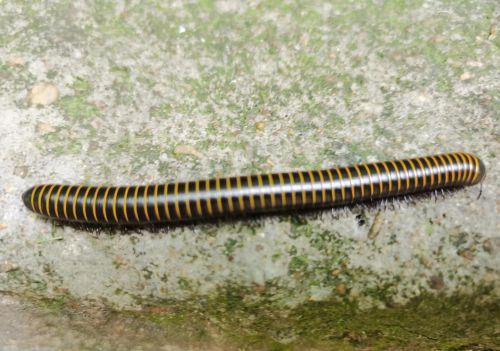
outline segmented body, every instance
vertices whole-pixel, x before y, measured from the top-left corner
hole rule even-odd
[[[221,178],[164,184],[137,186],[103,187],[48,184],[35,186],[23,194],[24,204],[34,212],[59,220],[104,224],[126,225],[175,222],[290,210],[331,207],[408,194],[476,184],[482,180],[485,174],[484,164],[474,155],[465,153],[451,153],[432,156],[358,165],[321,170],[302,171]]]

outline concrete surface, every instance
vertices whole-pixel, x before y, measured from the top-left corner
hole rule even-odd
[[[361,310],[400,308],[419,298],[450,302],[450,297],[479,296],[478,302],[498,308],[500,256],[499,154],[500,60],[500,4],[496,1],[383,1],[239,2],[235,1],[165,2],[160,1],[36,2],[15,0],[0,3],[0,291],[47,298],[100,303],[117,310],[144,311],[144,306],[186,306],[196,301],[227,302],[226,296],[238,296],[239,310],[245,311],[245,303],[271,303],[274,309],[298,308],[314,302],[354,307]],[[313,168],[460,150],[472,152],[481,157],[489,171],[478,200],[479,186],[432,199],[400,201],[396,204],[371,208],[338,209],[310,215],[296,215],[172,228],[155,232],[91,232],[50,224],[22,207],[21,192],[37,182],[119,184],[172,181],[226,175]],[[286,348],[301,342],[300,330],[295,336],[270,338]],[[476,329],[498,342],[499,318],[494,318],[491,329]],[[359,341],[364,345],[376,345],[376,332]],[[249,315],[242,313],[238,321],[244,324]],[[452,340],[460,347],[470,342]]]

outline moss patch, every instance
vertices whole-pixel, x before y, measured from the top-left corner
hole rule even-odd
[[[404,306],[394,306],[384,309],[361,310],[353,303],[331,301],[321,302],[309,302],[292,309],[277,305],[273,300],[271,289],[228,288],[220,292],[217,296],[194,301],[167,301],[160,305],[145,303],[142,312],[116,311],[125,318],[132,318],[154,323],[169,335],[175,335],[178,340],[189,339],[209,343],[220,339],[230,349],[297,350],[311,348],[322,350],[350,350],[361,349],[380,350],[393,349],[404,350],[425,349],[460,350],[470,349],[479,350],[493,350],[500,341],[500,304],[498,300],[490,301],[487,289],[468,296],[442,296],[422,295]],[[65,297],[60,299],[42,300],[42,304],[53,313],[66,313],[79,305]]]
[[[66,96],[61,98],[58,104],[60,108],[64,111],[64,114],[72,120],[87,119],[97,115],[99,111],[96,105],[88,101],[88,97],[91,91],[91,86],[89,82],[81,78],[77,78],[73,84],[74,95]]]
[[[404,349],[440,349],[459,350],[469,348],[484,350],[494,348],[500,340],[498,329],[500,321],[500,306],[498,302],[481,303],[485,295],[447,297],[426,295],[415,299],[403,307],[396,306],[382,310],[376,309],[360,311],[355,304],[332,302],[310,302],[290,310],[275,306],[269,296],[257,301],[249,300],[244,290],[227,290],[216,298],[192,305],[176,306],[168,314],[151,312],[137,314],[142,317],[159,323],[168,328],[182,326],[197,329],[200,335],[208,334],[206,319],[216,325],[219,332],[227,338],[228,342],[240,347],[275,350],[295,350],[311,347],[319,349],[334,349],[348,350],[360,348],[367,348],[379,350],[391,348]]]

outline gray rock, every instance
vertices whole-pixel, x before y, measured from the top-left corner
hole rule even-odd
[[[307,301],[350,301],[363,308],[403,305],[424,294],[471,294],[487,287],[490,298],[498,299],[500,257],[496,248],[500,233],[499,176],[500,38],[496,33],[500,11],[496,0],[469,3],[421,2],[314,2],[281,6],[264,2],[200,4],[173,2],[170,6],[150,3],[88,3],[55,1],[50,3],[0,2],[0,221],[7,226],[0,231],[0,260],[17,269],[0,269],[0,290],[46,297],[70,296],[83,301],[97,300],[119,309],[141,309],[145,303],[158,304],[165,300],[186,301],[217,296],[223,288],[252,288],[256,299],[266,290],[279,305],[298,306]],[[47,222],[22,207],[21,193],[37,182],[109,184],[149,183],[261,172],[303,169],[413,156],[460,150],[472,152],[481,157],[489,171],[478,200],[479,186],[429,199],[400,201],[393,205],[333,210],[311,215],[285,216],[171,228],[157,232],[88,232]],[[31,106],[24,98],[39,81],[50,81],[58,90],[58,99],[45,106]],[[365,219],[361,226],[356,218],[361,214]]]

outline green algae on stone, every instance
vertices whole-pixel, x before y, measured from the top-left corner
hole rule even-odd
[[[88,119],[99,114],[99,110],[95,104],[88,101],[88,98],[92,88],[89,81],[77,77],[72,86],[75,94],[61,97],[57,105],[64,111],[64,114],[74,121],[79,121],[83,119]]]
[[[261,299],[254,303],[245,299],[245,290],[237,290],[220,295],[217,299],[208,301],[193,309],[214,317],[222,333],[241,346],[271,349],[279,345],[285,349],[300,349],[304,347],[314,347],[325,350],[334,347],[349,349],[357,347],[368,347],[376,349],[385,349],[393,347],[412,348],[458,348],[476,344],[481,350],[490,348],[500,341],[498,331],[500,307],[497,302],[481,303],[482,295],[457,297],[433,296],[428,295],[419,297],[405,306],[394,306],[382,310],[376,309],[360,311],[355,304],[332,302],[309,302],[291,310],[284,310],[273,305],[271,301],[266,302]],[[192,313],[182,312],[184,318]]]
[[[144,319],[161,327],[160,333],[177,336],[176,340],[185,340],[188,336],[200,341],[209,343],[221,339],[229,350],[236,349],[297,350],[313,348],[319,350],[337,349],[341,350],[370,349],[376,350],[397,349],[407,350],[420,349],[436,349],[459,350],[470,348],[481,350],[493,350],[500,341],[498,330],[500,323],[500,306],[498,302],[490,299],[488,289],[480,290],[474,295],[449,296],[425,294],[412,300],[404,306],[395,305],[382,309],[360,310],[355,303],[334,301],[308,302],[293,308],[286,308],[273,302],[272,288],[260,289],[229,287],[221,290],[216,297],[182,301],[165,301],[161,304],[148,305],[144,300],[142,311],[117,311],[115,317]],[[54,314],[71,312],[79,303],[64,296],[60,298],[40,300]],[[251,298],[257,294],[258,299]]]

